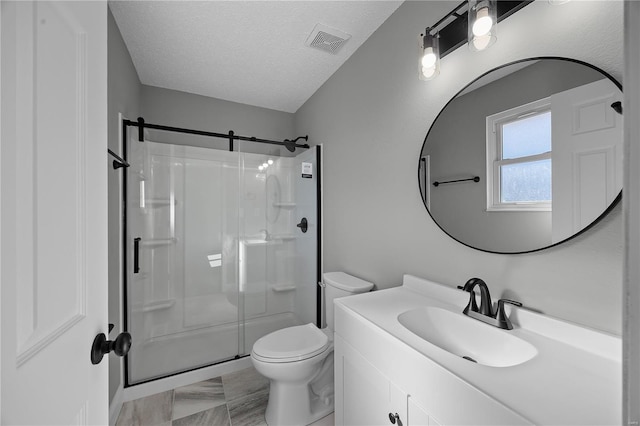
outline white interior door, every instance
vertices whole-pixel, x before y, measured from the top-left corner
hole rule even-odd
[[[556,243],[581,230],[593,222],[614,200],[622,187],[622,117],[611,108],[611,104],[622,99],[622,93],[612,81],[604,79],[556,94],[551,97],[552,121],[552,198],[552,241]]]
[[[106,424],[108,420],[108,362],[92,365],[90,361],[91,345],[96,334],[107,332],[107,2],[3,2],[1,6],[1,117],[2,129],[0,189],[1,285],[1,424]]]

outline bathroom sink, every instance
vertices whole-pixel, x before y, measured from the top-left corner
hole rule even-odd
[[[538,353],[533,345],[514,335],[509,331],[499,329],[468,317],[462,314],[438,307],[429,306],[410,310],[398,315],[398,320],[402,326],[421,338],[442,349],[452,354],[483,365],[494,367],[507,367],[521,364],[531,359]]]

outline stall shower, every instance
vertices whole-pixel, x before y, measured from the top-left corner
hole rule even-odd
[[[230,132],[228,141],[176,131],[165,131],[124,121],[125,154],[130,166],[124,179],[125,219],[125,325],[134,340],[126,361],[127,386],[246,356],[257,339],[278,329],[304,323],[317,323],[319,242],[319,149],[298,146],[292,153],[293,143],[271,144],[240,140]]]

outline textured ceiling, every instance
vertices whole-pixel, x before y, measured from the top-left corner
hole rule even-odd
[[[109,1],[110,7],[130,53],[142,84],[189,92],[236,102],[294,113],[400,5],[402,1],[370,1],[362,0],[340,1]],[[305,46],[306,39],[318,23],[352,35],[336,55]]]

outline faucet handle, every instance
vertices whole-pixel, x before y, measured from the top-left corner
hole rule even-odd
[[[507,299],[499,299],[497,306],[495,319],[498,321],[498,327],[509,330],[514,329],[510,320],[506,315],[504,308],[504,304],[507,303],[520,307],[523,307],[522,303],[513,300]]]

